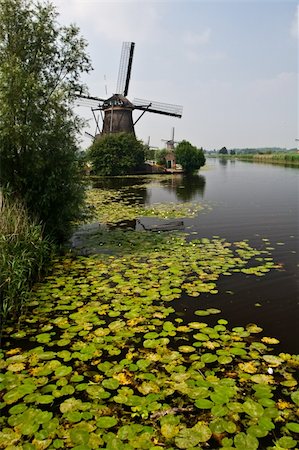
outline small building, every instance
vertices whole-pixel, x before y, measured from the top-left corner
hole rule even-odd
[[[166,169],[176,169],[176,159],[174,150],[170,149],[167,149],[167,153],[165,156],[166,165]]]

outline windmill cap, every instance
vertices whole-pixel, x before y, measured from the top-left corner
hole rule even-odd
[[[120,94],[115,94],[103,102],[103,109],[120,106],[121,107],[126,107],[132,109],[134,109],[134,106],[127,98]]]

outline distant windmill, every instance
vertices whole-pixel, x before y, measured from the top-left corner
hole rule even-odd
[[[172,131],[171,138],[170,140],[162,139],[163,142],[166,142],[166,149],[169,150],[174,150],[174,145],[179,142],[178,141],[174,141],[174,135],[175,129],[176,128],[172,127]]]
[[[166,148],[167,152],[165,156],[165,161],[167,170],[173,171],[177,169],[176,159],[175,150],[175,144],[179,142],[174,140],[174,133],[175,129],[173,126],[172,129],[171,139],[168,140],[162,139],[162,141],[166,142]]]
[[[117,84],[116,93],[109,98],[105,99],[95,97],[78,95],[81,103],[85,106],[90,106],[96,123],[96,135],[100,135],[120,132],[125,132],[135,134],[134,126],[146,112],[150,112],[170,116],[181,118],[182,114],[182,106],[151,101],[140,99],[135,99],[131,103],[126,97],[128,93],[135,43],[131,42],[124,42],[122,48],[118,77]],[[138,110],[142,111],[137,120],[133,121],[132,110]],[[95,111],[100,111],[103,123],[101,130],[98,119],[96,118]]]

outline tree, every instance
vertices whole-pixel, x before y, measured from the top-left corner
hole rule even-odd
[[[144,147],[141,141],[138,141],[133,134],[122,132],[120,133],[113,133],[104,135],[94,141],[88,152],[88,157],[92,163],[93,170],[95,174],[105,176],[112,176],[123,175],[131,173],[144,163]]]
[[[166,156],[168,152],[166,149],[162,149],[157,152],[157,164],[160,165],[165,166],[166,164]]]
[[[177,163],[180,164],[186,173],[191,173],[197,170],[205,164],[205,157],[202,149],[199,149],[191,144],[190,142],[183,140],[177,146],[175,150],[176,160]]]
[[[226,155],[228,154],[228,149],[227,151],[226,147],[222,147],[219,151],[219,154]]]
[[[79,172],[77,137],[82,121],[73,113],[72,106],[76,93],[84,91],[80,77],[83,72],[87,72],[92,68],[86,52],[86,43],[80,36],[77,26],[58,26],[56,8],[49,3],[35,2],[24,0],[0,0],[0,160],[1,164],[0,185],[9,193],[25,202],[29,212],[45,225],[45,233],[57,240],[64,239],[70,227],[70,221],[77,217],[84,196],[84,192]]]

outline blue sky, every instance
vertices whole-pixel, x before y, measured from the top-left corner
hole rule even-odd
[[[115,92],[122,41],[132,41],[136,43],[128,99],[139,98],[184,105],[182,120],[147,112],[136,126],[137,137],[147,142],[149,135],[151,145],[162,147],[161,139],[170,138],[171,128],[175,127],[175,140],[187,139],[195,145],[208,149],[275,146],[291,148],[296,146],[295,140],[298,136],[298,2],[290,0],[228,1],[223,0],[213,1],[150,1],[53,0],[61,16],[59,20],[62,24],[74,22],[81,28],[81,33],[89,43],[88,50],[95,70],[84,78],[91,95],[105,97],[105,85],[109,95]],[[90,132],[94,133],[94,124],[89,108],[80,108],[77,112],[90,120]],[[91,143],[83,137],[83,147]]]

